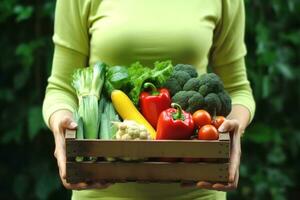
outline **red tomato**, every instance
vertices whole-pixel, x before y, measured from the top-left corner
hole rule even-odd
[[[198,139],[201,140],[218,140],[219,138],[219,134],[217,130],[214,126],[209,124],[210,125],[206,125],[200,128],[198,132]]]
[[[225,120],[225,117],[223,116],[216,116],[212,121],[212,125],[213,125],[218,129]]]
[[[197,110],[197,111],[193,113],[192,117],[195,125],[197,126],[195,127],[201,127],[208,124],[211,124],[211,117],[209,113],[207,111],[203,110]]]

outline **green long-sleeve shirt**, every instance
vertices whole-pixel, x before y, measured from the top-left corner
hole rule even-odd
[[[213,71],[220,76],[223,81],[225,88],[231,96],[233,104],[240,104],[248,108],[252,120],[255,109],[255,105],[246,72],[244,58],[246,51],[244,40],[244,24],[245,18],[243,0],[114,0],[57,0],[55,20],[55,27],[53,40],[55,45],[52,72],[48,82],[43,108],[44,119],[47,124],[51,115],[56,111],[62,109],[74,110],[77,106],[76,94],[70,83],[74,69],[92,64],[99,60],[111,65],[125,65],[138,61],[146,65],[151,65],[154,61],[170,59],[174,64],[181,63],[186,63],[194,65],[199,73],[206,73],[208,64],[212,66]],[[108,189],[95,191],[74,192],[73,198],[87,199],[91,195],[105,198],[112,197],[136,197],[136,199],[151,199],[155,197],[160,199],[177,196],[183,198],[189,195],[200,196],[208,191],[189,189],[182,189],[176,184],[165,185],[153,184],[116,184]],[[224,195],[223,193],[209,192],[210,195]]]

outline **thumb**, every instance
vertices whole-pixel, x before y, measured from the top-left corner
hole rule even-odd
[[[67,116],[65,116],[62,120],[60,126],[61,128],[66,129],[75,129],[77,128],[77,124],[71,117]]]

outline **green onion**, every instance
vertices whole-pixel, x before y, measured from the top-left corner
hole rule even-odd
[[[78,126],[77,125],[76,135],[76,139],[84,139],[83,130],[83,122],[81,117],[79,117],[78,111],[76,111],[73,113],[73,117],[76,122]],[[82,162],[84,159],[84,157],[80,156],[78,156],[74,159],[78,162]]]
[[[97,63],[93,66],[76,70],[73,76],[73,80],[72,84],[76,91],[79,102],[78,114],[82,119],[83,123],[84,137],[86,139],[98,139],[98,130],[100,124],[98,103],[101,93],[105,78],[106,65],[103,63]]]

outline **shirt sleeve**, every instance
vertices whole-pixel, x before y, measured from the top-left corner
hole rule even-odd
[[[255,102],[253,97],[252,90],[247,75],[244,58],[246,54],[246,47],[244,42],[245,20],[244,0],[222,0],[222,12],[220,20],[215,30],[213,46],[212,47],[210,60],[213,71],[222,79],[225,88],[229,93],[232,99],[232,104],[239,104],[244,106],[250,111],[250,121],[253,119],[255,111]]]
[[[88,61],[89,48],[88,21],[90,2],[89,0],[57,0],[55,13],[54,32],[53,40],[54,44],[54,52],[51,75],[49,77],[43,104],[43,117],[45,122],[49,127],[49,118],[56,110],[66,109],[73,112],[77,107],[77,99],[75,90],[71,85],[73,71],[77,68],[86,66]]]

